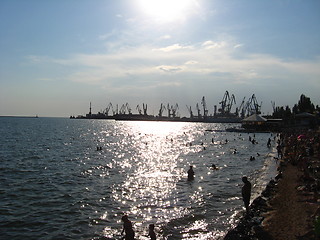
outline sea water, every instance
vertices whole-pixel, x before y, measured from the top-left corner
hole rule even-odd
[[[228,230],[235,225],[244,210],[241,195],[241,176],[246,175],[252,183],[252,198],[258,196],[267,183],[275,174],[276,165],[273,156],[275,152],[275,141],[273,140],[271,149],[267,147],[268,137],[274,139],[271,133],[235,133],[223,131],[227,128],[239,125],[233,124],[170,122],[157,122],[72,119],[62,118],[24,118],[0,117],[0,239],[121,239],[122,225],[121,216],[126,213],[133,224],[137,239],[147,239],[148,225],[153,222],[158,239],[222,239]],[[187,171],[192,164],[195,172],[195,179],[187,182]],[[248,137],[254,138],[257,143],[252,145]],[[212,163],[217,166],[219,170],[212,170]],[[255,157],[255,161],[250,161],[251,156]]]

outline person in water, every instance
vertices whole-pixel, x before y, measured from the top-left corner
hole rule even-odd
[[[242,196],[245,207],[247,212],[249,211],[249,207],[251,194],[251,184],[246,176],[244,176],[243,178],[242,176],[242,180],[244,184],[242,188]]]
[[[193,166],[190,166],[190,167],[187,173],[188,173],[188,180],[191,181],[189,180],[194,180],[194,175]]]
[[[149,227],[149,231],[148,236],[149,236],[151,240],[156,240],[156,235],[154,231],[154,224],[150,224]]]
[[[269,147],[270,149],[271,145],[271,139],[269,138],[267,143],[267,147]]]
[[[125,231],[125,237],[122,239],[129,240],[134,240],[134,237],[135,233],[134,233],[131,221],[129,220],[127,215],[125,215],[121,218],[123,222],[123,229],[121,233],[122,235]]]

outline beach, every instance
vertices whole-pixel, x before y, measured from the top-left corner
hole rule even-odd
[[[265,214],[265,219],[262,224],[265,231],[269,233],[275,240],[295,239],[298,237],[308,235],[313,229],[312,217],[315,213],[318,207],[312,194],[304,191],[298,191],[297,187],[304,183],[299,180],[302,174],[298,167],[288,164],[285,168],[282,180],[278,182],[277,190],[277,194],[269,201],[271,210]],[[307,240],[312,238],[303,238]]]
[[[279,142],[279,158],[274,160],[279,161],[278,176],[268,184],[265,191],[256,199],[252,202],[250,212],[245,214],[240,221],[237,227],[233,229],[226,235],[225,239],[256,239],[269,240],[320,239],[318,230],[315,223],[318,216],[320,203],[318,195],[319,187],[319,172],[320,168],[319,147],[319,131],[297,131],[293,133],[283,133]]]

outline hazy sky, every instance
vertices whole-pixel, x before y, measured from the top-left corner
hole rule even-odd
[[[272,113],[271,101],[275,101],[277,106],[292,106],[297,103],[301,94],[308,96],[314,104],[320,104],[320,0],[314,0],[161,0],[54,0],[50,1],[36,0],[0,0],[0,115],[14,115],[67,116],[87,113],[91,101],[93,113],[104,109],[110,102],[121,105],[128,102],[135,113],[137,104],[148,103],[148,114],[157,114],[161,103],[179,104],[181,116],[188,116],[186,105],[191,105],[195,113],[195,106],[205,96],[210,115],[227,90],[235,96],[239,106],[244,97],[249,98],[253,93],[262,104],[262,113]]]

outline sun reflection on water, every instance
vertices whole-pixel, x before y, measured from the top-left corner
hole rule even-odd
[[[127,136],[117,146],[122,150],[117,153],[122,168],[125,172],[125,178],[122,186],[119,186],[113,189],[113,198],[120,204],[129,206],[128,213],[137,216],[145,222],[167,222],[173,218],[178,218],[188,214],[188,209],[183,204],[185,200],[181,201],[178,197],[172,199],[173,193],[177,191],[177,184],[181,179],[185,177],[185,169],[178,166],[179,162],[178,158],[182,151],[186,151],[186,143],[193,141],[193,135],[189,133],[191,130],[188,124],[184,123],[148,122],[129,122],[124,124],[121,133]],[[126,158],[126,152],[129,152],[132,157]],[[190,199],[199,198],[195,196]]]
[[[211,134],[206,136],[204,125],[178,122],[119,122],[114,123],[114,130],[110,132],[104,130],[97,134],[98,143],[103,146],[103,151],[96,154],[105,161],[104,167],[86,169],[85,175],[96,174],[102,178],[106,178],[106,185],[110,184],[110,193],[109,198],[113,207],[108,206],[106,211],[100,213],[99,219],[108,222],[116,222],[121,226],[121,214],[128,214],[134,225],[139,237],[143,235],[149,224],[153,223],[162,227],[161,234],[168,239],[175,239],[176,235],[179,239],[220,239],[224,232],[216,229],[216,225],[232,225],[237,215],[225,217],[225,213],[215,209],[223,209],[224,205],[236,201],[240,202],[239,198],[235,197],[229,189],[232,183],[230,179],[235,177],[227,173],[228,169],[237,167],[233,159],[236,155],[231,155],[229,151],[231,143],[225,144],[226,135],[222,134],[218,135]],[[189,165],[194,165],[196,179],[192,182],[187,182],[187,172]],[[120,236],[120,231],[113,228],[105,228],[104,237],[115,236]],[[211,166],[212,162],[218,165],[220,171],[212,171]],[[235,208],[225,211],[236,212]],[[220,185],[227,186],[227,188],[216,187]]]

